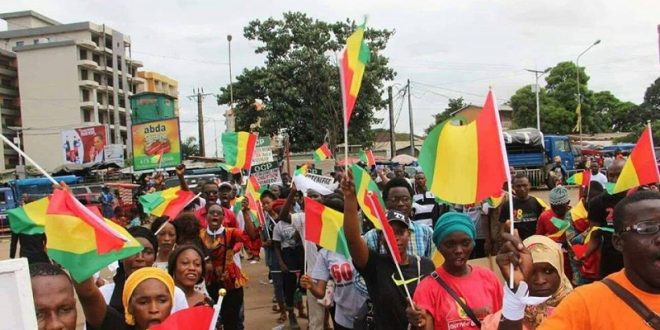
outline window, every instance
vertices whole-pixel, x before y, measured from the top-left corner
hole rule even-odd
[[[89,90],[85,89],[83,89],[82,92],[82,98],[84,102],[86,102],[90,101],[90,94]]]
[[[556,152],[570,152],[571,150],[568,140],[558,140],[556,141],[555,142],[555,146]]]
[[[87,58],[87,51],[84,49],[80,49],[80,59],[82,60],[86,60]]]
[[[24,45],[24,41],[17,41],[16,43],[16,47],[20,47]]]
[[[35,45],[39,43],[39,39],[33,39],[33,44],[35,44]]]
[[[81,69],[81,80],[88,80],[88,70],[85,69]]]
[[[91,115],[91,111],[87,110],[83,110],[83,122],[91,122],[92,120]]]

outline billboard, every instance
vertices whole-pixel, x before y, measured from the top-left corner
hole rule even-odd
[[[65,164],[81,164],[96,163],[105,161],[105,154],[104,149],[108,141],[108,129],[106,125],[93,126],[70,129],[61,131],[61,139],[63,160]]]
[[[132,125],[131,131],[133,146],[133,166],[135,171],[178,166],[182,162],[179,123],[178,118],[160,120]]]

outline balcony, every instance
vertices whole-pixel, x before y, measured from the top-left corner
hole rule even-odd
[[[11,77],[17,77],[17,72],[16,68],[15,68],[0,66],[0,75]]]
[[[93,80],[82,80],[78,82],[81,87],[93,88],[97,88],[99,87],[99,83]]]
[[[133,82],[136,84],[146,84],[146,80],[143,78],[138,76],[133,78]]]
[[[88,49],[93,51],[97,49],[97,44],[94,42],[90,40],[78,40],[77,43],[78,46],[82,48]]]
[[[127,59],[127,63],[128,63],[134,67],[142,67],[144,66],[142,61],[131,59]]]
[[[87,59],[83,59],[78,61],[78,65],[87,69],[93,70],[97,70],[98,69],[98,65],[95,61]]]
[[[17,109],[5,108],[7,107],[0,106],[0,114],[3,116],[13,116],[17,117],[20,116],[20,111]]]
[[[18,96],[18,89],[14,87],[9,87],[4,85],[0,85],[0,95],[17,96]]]
[[[94,109],[95,105],[99,107],[101,106],[98,102],[88,101],[82,101],[80,105],[81,108],[84,109]]]

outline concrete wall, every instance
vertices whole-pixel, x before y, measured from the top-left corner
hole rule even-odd
[[[60,131],[65,128],[79,126],[82,121],[80,107],[80,99],[77,60],[77,48],[74,44],[69,46],[24,51],[17,53],[19,72],[19,86],[21,93],[22,109],[21,107],[24,136],[25,151],[46,170],[51,170],[63,163],[63,156],[60,138]]]

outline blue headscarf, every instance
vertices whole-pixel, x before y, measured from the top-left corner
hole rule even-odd
[[[469,236],[474,242],[476,235],[476,229],[470,217],[463,213],[455,212],[447,212],[440,217],[435,223],[432,239],[437,249],[443,240],[450,234],[457,231],[462,232]]]

